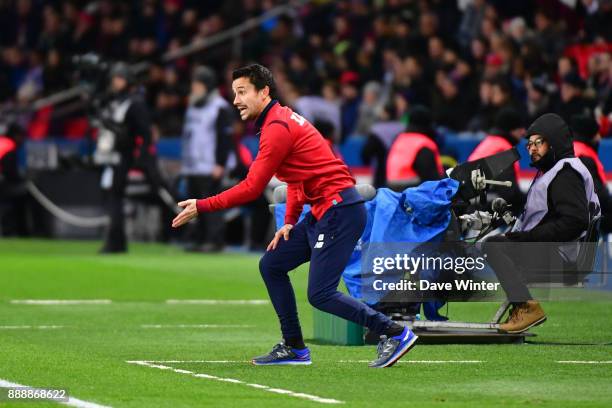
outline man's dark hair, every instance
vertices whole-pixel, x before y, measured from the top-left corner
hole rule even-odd
[[[247,77],[257,90],[261,90],[266,86],[268,86],[270,90],[270,96],[274,97],[276,90],[276,86],[271,71],[267,68],[259,64],[252,64],[250,65],[235,69],[232,74],[232,79],[235,80],[243,77]]]

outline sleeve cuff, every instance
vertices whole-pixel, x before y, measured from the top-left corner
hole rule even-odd
[[[208,212],[210,211],[210,207],[209,203],[207,199],[198,199],[200,200],[196,200],[196,205],[198,213]]]
[[[294,216],[286,216],[284,221],[285,225],[288,224],[295,225],[297,222],[297,218]]]

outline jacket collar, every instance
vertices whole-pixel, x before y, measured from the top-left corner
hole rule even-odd
[[[255,122],[255,126],[258,132],[259,131],[260,131],[265,121],[265,119],[268,113],[274,105],[278,103],[278,100],[274,99],[272,101],[268,103],[268,104],[260,114],[256,120]]]

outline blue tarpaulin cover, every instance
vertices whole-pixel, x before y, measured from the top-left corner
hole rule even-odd
[[[343,273],[343,278],[350,295],[356,298],[363,299],[371,304],[377,302],[368,294],[365,298],[361,288],[366,286],[363,281],[361,260],[364,256],[369,258],[380,255],[367,253],[370,249],[379,251],[382,246],[379,244],[406,243],[440,242],[443,238],[451,218],[450,208],[452,199],[459,187],[459,182],[453,179],[447,178],[441,180],[425,182],[416,187],[408,188],[400,193],[386,188],[378,189],[377,194],[373,199],[366,202],[368,218],[364,231]],[[276,204],[275,209],[275,216],[277,229],[284,224],[285,204]],[[300,219],[310,210],[306,205]],[[442,303],[436,302],[440,307]]]

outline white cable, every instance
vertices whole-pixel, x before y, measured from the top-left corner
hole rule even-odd
[[[28,190],[37,201],[48,211],[54,216],[64,222],[78,227],[89,228],[94,228],[106,226],[109,222],[109,216],[89,217],[83,217],[72,214],[60,208],[50,200],[29,180],[26,185]],[[177,214],[181,212],[181,208],[175,205],[174,200],[169,192],[163,188],[159,188],[158,193],[163,202]]]
[[[29,192],[42,206],[54,216],[64,222],[78,227],[89,228],[95,228],[105,226],[109,223],[109,216],[89,217],[83,217],[72,214],[62,209],[49,200],[31,181],[27,181],[26,185]]]

